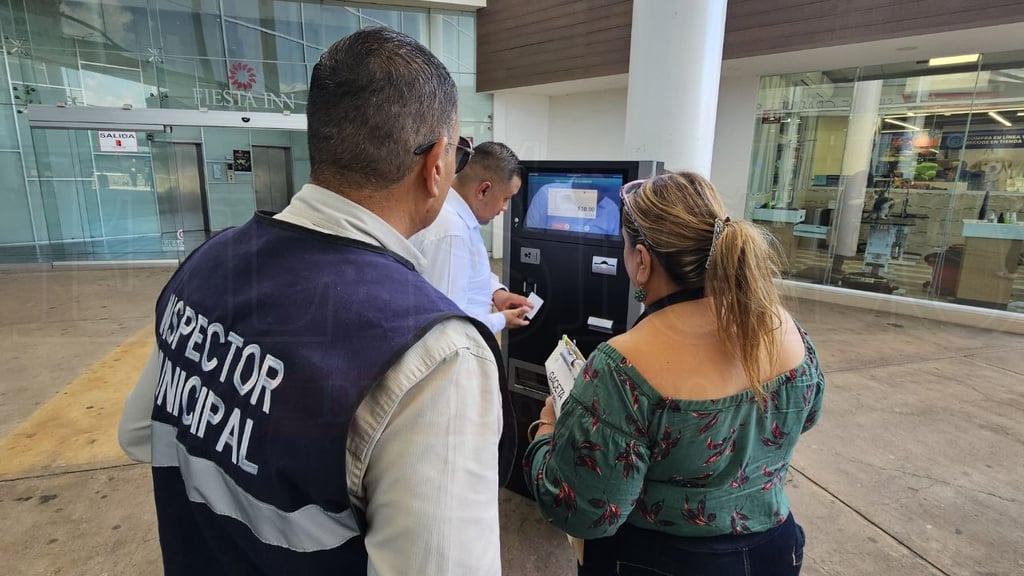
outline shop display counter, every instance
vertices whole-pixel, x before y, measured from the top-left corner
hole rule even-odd
[[[759,208],[754,210],[751,217],[753,221],[769,230],[779,242],[782,253],[786,261],[783,268],[788,268],[789,264],[793,260],[796,246],[796,238],[793,227],[805,221],[806,211],[794,209],[777,209]]]
[[[1014,224],[994,223],[978,220],[962,220],[962,234],[965,238],[961,271],[956,293],[956,300],[961,303],[1005,310],[1011,298],[1012,285],[1020,263],[1024,238],[1024,224]]]

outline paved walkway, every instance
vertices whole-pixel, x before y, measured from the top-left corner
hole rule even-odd
[[[829,380],[822,422],[800,442],[787,485],[796,516],[808,532],[804,575],[1021,575],[1024,568],[1024,336],[803,301],[792,310],[814,339]],[[0,516],[0,572],[14,574],[154,575],[162,573],[148,467],[129,462],[116,448],[116,424],[124,397],[147,355],[153,302],[170,269],[123,270],[0,272]],[[529,501],[506,491],[502,495],[503,562],[506,575],[574,575],[572,554],[562,535],[542,522]]]

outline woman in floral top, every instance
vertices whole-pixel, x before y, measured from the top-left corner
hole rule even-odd
[[[525,457],[528,481],[546,518],[569,534],[586,540],[579,574],[796,575],[800,572],[804,543],[803,530],[794,522],[783,486],[797,438],[816,423],[822,403],[824,380],[811,340],[781,306],[773,280],[778,276],[777,260],[765,232],[748,222],[731,222],[712,184],[697,174],[679,172],[629,184],[622,189],[625,267],[646,312],[631,330],[599,346],[589,358],[556,422],[550,399],[541,414],[539,430]]]

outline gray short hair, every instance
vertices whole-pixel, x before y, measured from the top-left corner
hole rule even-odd
[[[413,152],[418,146],[453,134],[456,120],[458,95],[456,85],[444,65],[424,46],[409,36],[388,28],[375,28],[358,31],[336,42],[321,56],[311,75],[307,108],[308,134],[311,170],[314,181],[328,181],[345,188],[382,189],[398,183],[409,174],[418,159]]]

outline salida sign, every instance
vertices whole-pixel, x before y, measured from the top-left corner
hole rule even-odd
[[[196,106],[233,106],[253,108],[257,107],[295,110],[295,98],[284,94],[267,92],[255,93],[251,91],[256,85],[258,76],[255,67],[242,62],[235,62],[229,68],[228,79],[232,89],[224,90],[193,88]]]
[[[99,148],[101,152],[138,152],[138,140],[137,133],[133,132],[113,131],[98,131],[99,143]]]

